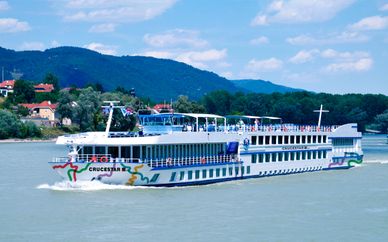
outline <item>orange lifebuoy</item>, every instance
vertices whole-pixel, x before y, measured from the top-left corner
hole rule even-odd
[[[166,159],[166,162],[168,166],[172,166],[172,159],[170,157]]]
[[[92,156],[90,160],[90,162],[97,162],[97,157],[96,156]]]
[[[102,156],[100,159],[100,162],[108,162],[108,158],[106,156]]]
[[[201,162],[202,164],[206,164],[206,160],[203,156],[203,158],[201,158]]]

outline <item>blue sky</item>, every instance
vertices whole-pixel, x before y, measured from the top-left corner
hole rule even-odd
[[[278,84],[319,92],[338,93],[380,93],[388,95],[388,1],[378,0],[287,0],[262,1],[256,0],[71,0],[0,0],[0,47],[18,50],[40,50],[60,46],[78,46],[113,55],[143,55],[177,60],[231,79],[244,79],[248,78],[268,80]]]

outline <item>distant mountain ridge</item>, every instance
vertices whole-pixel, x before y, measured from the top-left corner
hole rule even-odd
[[[89,83],[101,83],[105,90],[112,90],[119,86],[129,89],[133,87],[138,95],[149,97],[155,101],[175,99],[179,95],[186,95],[193,99],[199,99],[205,94],[217,90],[225,90],[231,92],[241,91],[246,92],[280,92],[299,91],[294,89],[259,80],[243,80],[231,81],[211,72],[198,69],[183,63],[171,60],[139,56],[121,56],[121,57],[105,55],[87,49],[76,47],[61,47],[49,49],[42,51],[17,51],[6,49],[0,47],[0,66],[4,67],[6,80],[11,78],[10,70],[18,69],[23,73],[22,79],[40,82],[47,73],[52,73],[58,77],[62,87],[73,85],[81,87]]]

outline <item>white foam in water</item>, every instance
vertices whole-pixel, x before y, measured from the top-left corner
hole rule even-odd
[[[388,160],[364,160],[363,164],[364,163],[375,163],[384,164],[388,164]]]
[[[119,185],[105,184],[98,181],[82,181],[72,182],[66,181],[62,181],[60,182],[56,182],[56,183],[52,185],[46,184],[42,184],[37,186],[37,189],[46,189],[58,191],[88,191],[109,190],[123,190],[144,189],[148,189],[152,187],[133,186]]]

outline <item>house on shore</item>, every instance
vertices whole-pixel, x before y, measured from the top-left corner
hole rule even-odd
[[[44,101],[40,103],[23,103],[18,105],[25,107],[29,110],[29,114],[27,117],[23,118],[23,121],[31,121],[38,125],[49,126],[55,126],[58,121],[56,118],[55,113],[57,106],[57,104],[53,104],[49,101]]]
[[[6,80],[0,83],[0,95],[6,97],[8,96],[8,93],[12,93],[14,88],[15,80]]]

